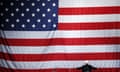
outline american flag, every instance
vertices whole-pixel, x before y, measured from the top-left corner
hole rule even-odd
[[[93,66],[99,68],[93,72],[120,72],[120,0],[0,0],[0,72],[54,72],[80,72],[74,68],[76,68],[81,66],[84,65],[84,61],[89,61],[89,64]]]

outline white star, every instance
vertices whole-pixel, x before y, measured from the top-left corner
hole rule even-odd
[[[11,27],[14,28],[16,26],[13,24],[11,24]]]
[[[41,0],[36,0],[39,2]]]
[[[35,10],[38,12],[41,10],[38,8]]]
[[[26,8],[27,13],[29,11],[31,10],[28,8]]]
[[[49,24],[51,21],[51,19],[48,19]]]
[[[25,3],[21,2],[21,6],[24,6],[24,4]]]
[[[57,14],[53,13],[53,17],[56,17],[56,15]]]
[[[25,24],[22,24],[22,28],[25,28]]]
[[[9,22],[9,19],[6,19],[5,22]]]
[[[43,24],[42,27],[45,28],[46,28],[46,24]]]
[[[53,24],[53,27],[56,28],[56,24]]]
[[[0,12],[0,16],[3,16],[5,14],[1,13]]]
[[[5,11],[8,11],[10,9],[6,8],[5,7]]]
[[[32,13],[32,17],[36,16],[35,15],[35,13]]]
[[[49,2],[51,0],[46,0]]]
[[[16,8],[16,12],[20,11],[19,10],[19,8]]]
[[[28,24],[30,21],[30,19],[27,19]]]
[[[16,19],[17,24],[19,22],[21,21],[18,19]]]
[[[33,6],[35,6],[35,3],[30,4]]]
[[[45,6],[45,3],[42,3],[42,6]]]
[[[24,13],[21,13],[22,18],[24,15]]]
[[[14,13],[11,13],[11,16],[14,16]]]
[[[53,3],[53,7],[57,6],[56,5],[56,3]]]
[[[3,6],[3,2],[0,2],[0,5]]]
[[[1,24],[1,27],[4,27],[4,24]]]
[[[11,1],[10,6],[13,6],[15,4],[12,2]]]
[[[45,17],[47,15],[44,13],[43,12],[42,17]]]
[[[40,22],[42,21],[39,19],[37,19],[38,24]]]
[[[48,7],[47,12],[50,12],[52,10],[49,8]]]
[[[32,28],[35,28],[37,26],[34,24],[33,23]]]

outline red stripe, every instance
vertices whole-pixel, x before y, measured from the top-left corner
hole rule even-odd
[[[120,22],[99,22],[97,23],[59,23],[58,25],[58,29],[61,30],[95,30],[98,29],[96,30],[101,29],[120,29]]]
[[[88,14],[119,14],[120,12],[120,6],[116,6],[114,7],[93,7],[79,8],[59,8],[59,14],[62,15],[72,15],[85,14],[85,15]]]
[[[1,37],[0,40],[0,44],[4,43],[1,41],[3,41]]]
[[[113,60],[120,59],[120,52],[104,53],[106,52],[102,53],[98,53],[94,52],[95,53],[61,53],[47,54],[12,54],[4,53],[0,53],[1,56],[0,57],[2,59],[14,61],[43,61],[58,60],[111,60],[112,59]]]
[[[3,44],[5,45],[18,46],[41,46],[56,45],[93,45],[100,44],[98,45],[103,44],[120,44],[120,37],[108,37],[104,38],[60,38],[46,39],[4,39],[3,43],[4,42]]]
[[[74,68],[69,69],[65,68],[67,69],[63,68],[65,69],[61,68],[57,69],[12,69],[4,68],[0,67],[0,71],[3,72],[54,72],[52,71],[61,72],[83,72],[80,70],[78,70]],[[120,68],[98,68],[97,70],[93,70],[93,72],[120,72]]]

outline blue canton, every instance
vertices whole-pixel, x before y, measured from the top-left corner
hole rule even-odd
[[[58,0],[0,0],[0,28],[3,30],[11,30],[15,31],[13,30],[20,31],[44,31],[55,30],[57,29],[58,21]]]

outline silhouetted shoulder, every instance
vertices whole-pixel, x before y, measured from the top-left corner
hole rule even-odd
[[[86,64],[82,66],[77,68],[78,70],[82,70],[82,72],[92,72],[92,69],[97,69],[97,68],[91,65],[87,64]]]

